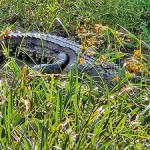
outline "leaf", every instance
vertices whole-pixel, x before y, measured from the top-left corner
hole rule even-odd
[[[80,57],[79,59],[79,63],[83,65],[86,64],[86,60],[84,58]]]
[[[107,61],[108,57],[105,55],[100,55],[100,57],[96,60],[98,63],[102,63]]]
[[[7,27],[0,35],[0,40],[2,38],[3,39],[5,35],[9,34],[11,30],[10,27]]]
[[[141,54],[141,50],[134,50],[134,59],[136,60],[140,60],[142,56]]]
[[[136,61],[129,61],[125,63],[126,65],[125,66],[127,70],[131,73],[133,73],[139,76],[141,75],[144,67],[144,65]]]
[[[109,27],[105,26],[101,25],[103,24],[95,24],[94,28],[96,33],[99,34],[104,34],[105,30]]]

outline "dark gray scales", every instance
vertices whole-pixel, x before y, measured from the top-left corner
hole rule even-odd
[[[77,60],[81,47],[79,44],[62,37],[59,37],[55,35],[35,33],[25,33],[17,32],[19,33],[12,32],[5,36],[4,40],[2,41],[6,43],[4,44],[14,51],[15,53],[16,49],[20,49],[21,55],[27,55],[32,58],[37,62],[40,62],[41,65],[35,66],[32,68],[37,70],[42,69],[42,72],[51,74],[52,73],[56,73],[69,72],[71,67],[72,65],[72,67],[77,65]],[[85,72],[95,79],[95,80],[99,80],[101,77],[106,83],[110,83],[111,81],[118,72],[117,67],[112,67],[113,65],[104,66],[97,64],[99,63],[94,62],[93,58],[91,58],[85,55],[80,55],[85,59],[86,63],[85,65],[78,64],[78,66],[77,67],[80,73]]]

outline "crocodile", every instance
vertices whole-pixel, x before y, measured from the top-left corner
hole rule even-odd
[[[0,40],[1,45],[0,49],[2,49],[2,44],[4,44],[10,51],[10,52],[14,53],[18,52],[19,56],[23,58],[30,58],[30,59],[41,63],[41,65],[36,65],[32,68],[36,70],[37,70],[41,69],[43,73],[49,73],[47,74],[58,73],[64,73],[69,72],[71,68],[75,68],[77,66],[79,73],[84,72],[85,72],[94,79],[103,82],[107,83],[108,85],[112,87],[116,84],[113,80],[116,75],[118,75],[119,70],[116,66],[109,63],[110,64],[103,64],[103,65],[96,62],[93,56],[87,56],[83,54],[81,54],[81,45],[74,41],[61,37],[54,35],[41,33],[27,32],[29,33],[16,32],[12,32],[11,30],[11,32],[5,35],[1,41]],[[83,64],[78,63],[78,57],[82,57],[85,61],[87,63]],[[1,52],[1,57],[2,59],[3,55]]]

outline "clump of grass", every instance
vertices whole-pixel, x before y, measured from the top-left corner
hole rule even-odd
[[[140,89],[138,95],[131,91],[124,89],[125,91],[120,92],[118,91],[111,93],[107,90],[100,96],[99,90],[101,85],[97,84],[96,87],[93,80],[89,79],[89,84],[86,83],[88,80],[82,80],[79,82],[78,72],[73,73],[73,69],[70,73],[69,77],[63,77],[56,80],[54,75],[48,76],[45,79],[44,75],[38,76],[34,74],[28,74],[27,69],[18,70],[18,67],[14,60],[10,60],[8,67],[13,71],[13,74],[5,68],[5,74],[11,74],[11,80],[8,84],[7,76],[4,77],[5,80],[1,80],[0,91],[1,89],[1,110],[0,125],[1,149],[7,148],[16,149],[20,148],[31,149],[50,149],[54,148],[65,149],[115,149],[122,148],[120,149],[143,148],[148,149],[150,140],[149,133],[149,103],[148,94],[149,86],[146,84],[144,90]]]
[[[65,25],[69,32],[69,33],[74,34],[76,30],[76,28],[80,26],[84,23],[91,25],[96,23],[108,25],[112,28],[116,28],[118,24],[123,26],[133,32],[137,34],[142,33],[143,36],[149,35],[149,30],[148,28],[150,23],[148,17],[149,19],[149,8],[150,4],[148,0],[143,1],[141,0],[132,0],[134,1],[127,0],[123,2],[120,0],[91,0],[78,0],[74,2],[70,1],[65,1],[61,2],[57,0],[51,1],[38,2],[34,0],[30,2],[25,1],[23,2],[15,0],[7,1],[3,0],[0,4],[1,10],[1,26],[3,30],[6,23],[13,22],[14,14],[18,14],[18,20],[15,24],[16,28],[28,28],[30,25],[35,24],[44,32],[48,32],[52,31],[60,34],[64,33],[64,30],[62,30],[62,25],[55,19],[58,18]],[[33,28],[34,30],[34,25]]]
[[[103,85],[95,82],[90,76],[85,80],[80,77],[78,70],[72,68],[68,76],[63,76],[56,79],[56,76],[52,75],[42,75],[32,71],[32,70],[25,67],[21,69],[16,63],[15,59],[9,58],[9,62],[1,71],[3,78],[0,83],[1,97],[0,135],[1,141],[0,148],[3,149],[7,148],[16,149],[78,149],[132,149],[134,148],[139,149],[143,148],[148,149],[150,140],[149,132],[149,83],[142,81],[149,78],[143,74],[140,81],[136,83],[129,82],[129,84],[120,89],[115,88],[115,90],[108,90],[107,85],[101,86]],[[124,82],[128,80],[128,77],[119,82]]]

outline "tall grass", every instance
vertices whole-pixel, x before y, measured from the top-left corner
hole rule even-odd
[[[74,150],[85,149],[89,150],[102,149],[150,149],[150,101],[149,74],[141,76],[140,82],[135,83],[129,82],[129,88],[124,87],[120,92],[117,85],[114,90],[109,91],[107,85],[103,85],[95,81],[86,74],[87,80],[81,77],[77,69],[72,69],[67,76],[63,75],[58,76],[52,75],[43,75],[34,71],[30,68],[20,68],[17,64],[15,59],[8,56],[8,61],[0,71],[1,78],[0,83],[0,149],[24,149],[28,150],[33,149],[39,149],[43,150],[54,149],[61,149]],[[150,4],[148,0],[143,1],[141,0],[126,1],[116,0],[80,0],[72,1],[66,0],[60,1],[56,0],[52,0],[39,1],[35,0],[31,1],[5,0],[0,0],[0,8],[1,22],[0,26],[3,30],[6,26],[5,19],[13,13],[19,13],[19,20],[12,27],[24,30],[31,24],[35,24],[43,31],[48,32],[52,31],[61,34],[74,34],[77,27],[83,24],[93,25],[95,23],[102,23],[107,24],[114,28],[118,25],[122,25],[131,31],[136,30],[137,35],[141,27],[141,34],[147,39],[149,38],[149,33],[147,16]],[[128,77],[124,77],[120,82],[124,82],[128,81]],[[149,63],[149,54],[143,54],[148,58],[147,62]],[[137,40],[139,36],[134,36]],[[33,25],[30,29],[34,29]],[[110,38],[108,33],[108,39]],[[107,51],[108,56],[110,55]]]
[[[88,0],[64,1],[52,0],[54,1],[45,0],[47,1],[40,1],[34,0],[31,2],[27,1],[7,0],[2,0],[0,4],[1,10],[0,9],[1,19],[1,28],[4,28],[4,21],[8,22],[11,20],[14,13],[18,13],[18,20],[14,26],[21,29],[28,28],[32,24],[36,24],[42,31],[47,32],[53,31],[59,34],[65,34],[62,28],[62,23],[66,27],[69,33],[74,34],[77,27],[84,23],[91,25],[98,23],[106,24],[113,28],[116,28],[118,24],[124,27],[137,34],[142,33],[144,37],[148,33],[149,35],[149,24],[150,26],[149,17],[149,12],[150,4],[149,0],[132,0],[134,1],[127,0],[123,2],[120,0]],[[56,19],[57,18],[61,21],[57,21]]]
[[[107,89],[106,85],[102,88],[100,84],[96,84],[92,79],[80,80],[78,74],[78,70],[71,70],[69,76],[64,76],[57,78],[53,75],[42,75],[40,74],[36,75],[31,69],[29,75],[27,67],[18,71],[18,67],[14,60],[10,60],[8,66],[4,68],[0,88],[1,92],[1,110],[0,125],[1,149],[9,148],[14,149],[81,149],[149,149],[150,136],[149,125],[149,87],[146,83],[144,88],[137,91],[136,88],[140,87],[140,84],[128,92],[128,91],[122,93],[119,91],[112,92]],[[101,96],[100,90],[106,88]]]

